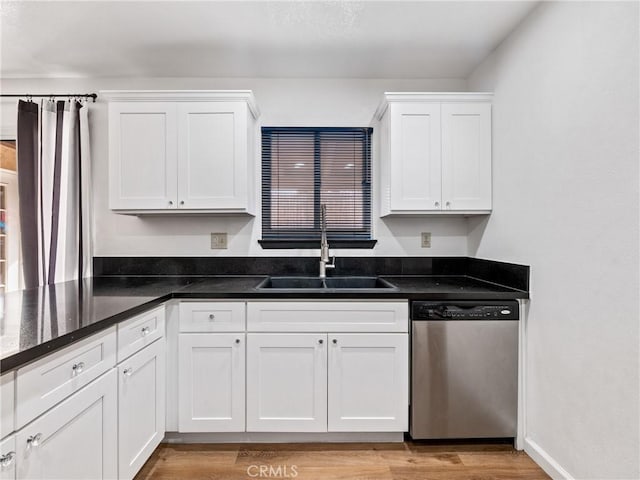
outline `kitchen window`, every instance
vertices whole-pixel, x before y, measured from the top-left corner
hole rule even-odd
[[[327,235],[330,245],[335,248],[373,248],[376,242],[372,239],[371,224],[371,128],[305,127],[262,127],[262,239],[260,243],[263,248],[318,248],[320,240],[320,205],[327,204]]]

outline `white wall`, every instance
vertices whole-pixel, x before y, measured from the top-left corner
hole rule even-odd
[[[466,81],[461,79],[390,80],[378,79],[268,79],[154,78],[107,79],[15,79],[2,81],[2,92],[29,93],[85,92],[112,89],[252,89],[261,110],[260,125],[277,126],[368,126],[384,91],[466,91]],[[157,256],[258,255],[318,255],[315,250],[262,250],[257,241],[260,237],[260,217],[251,218],[246,216],[204,217],[133,217],[113,214],[108,209],[107,121],[106,104],[99,102],[92,107],[92,153],[94,166],[96,238],[94,256],[143,255]],[[398,255],[467,255],[467,220],[463,218],[399,218],[380,220],[374,211],[374,237],[379,241],[374,250],[337,250],[337,255]],[[225,250],[210,250],[210,232],[228,232],[229,248]],[[2,124],[15,124],[15,112],[11,105],[3,101]],[[422,231],[432,232],[432,249],[420,248],[420,235]],[[261,188],[257,178],[256,189]]]
[[[470,255],[531,265],[531,299],[528,317],[526,355],[526,427],[529,451],[541,462],[540,453],[546,453],[559,472],[581,479],[636,479],[640,477],[639,404],[639,234],[638,3],[543,2],[469,78],[469,90],[494,90],[493,117],[494,211],[489,220],[470,222]]]

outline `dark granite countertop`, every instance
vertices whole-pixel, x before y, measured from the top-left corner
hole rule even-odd
[[[35,289],[6,294],[3,298],[2,316],[0,320],[0,372],[12,370],[51,352],[173,298],[218,298],[251,299],[264,298],[365,299],[370,298],[443,300],[464,299],[482,300],[528,298],[528,292],[481,280],[468,275],[382,276],[398,288],[386,291],[366,291],[272,292],[254,288],[266,277],[260,276],[106,276],[62,283]]]

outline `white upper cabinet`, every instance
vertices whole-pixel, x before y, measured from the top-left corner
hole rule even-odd
[[[487,102],[481,103],[443,103],[441,107],[442,137],[442,191],[443,209],[448,210],[488,210],[492,209],[491,198],[491,105]]]
[[[118,102],[109,104],[110,163],[110,208],[115,209],[163,209],[176,208],[177,188],[175,177],[177,170],[176,105],[168,102],[145,102],[127,103]]]
[[[390,155],[393,160],[388,166],[391,170],[386,178],[390,178],[391,199],[393,203],[393,208],[399,210],[420,210],[430,205],[434,208],[438,208],[441,197],[441,116],[439,103],[431,104],[395,104],[390,106]]]
[[[462,214],[489,213],[492,207],[491,198],[491,94],[462,93],[433,94],[429,93],[386,93],[383,101],[376,112],[375,119],[379,121],[381,216],[396,214]]]
[[[200,212],[221,213],[254,213],[255,195],[254,163],[255,119],[259,114],[251,91],[109,91],[102,94],[110,100],[109,108],[110,208],[123,213],[196,213]]]
[[[240,102],[204,102],[180,104],[178,110],[178,143],[179,147],[178,194],[178,208],[195,209],[207,209],[211,208],[241,211],[248,208],[249,189],[254,185],[249,185],[248,153],[249,149],[248,122],[249,115],[246,103]]]

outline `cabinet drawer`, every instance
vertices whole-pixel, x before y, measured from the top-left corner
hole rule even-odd
[[[408,332],[408,304],[406,300],[394,302],[363,302],[355,301],[333,302],[304,301],[290,302],[251,302],[247,304],[248,331],[307,332]]]
[[[0,438],[3,438],[15,430],[14,419],[14,404],[15,394],[14,373],[13,371],[0,376]]]
[[[16,447],[15,436],[11,435],[0,442],[0,480],[15,480],[16,476]]]
[[[245,327],[245,302],[184,302],[180,304],[179,316],[180,314],[180,332],[231,332],[244,331]]]
[[[61,401],[115,365],[116,353],[116,339],[115,326],[43,358],[18,370],[16,381],[16,428],[20,428],[37,416]]]
[[[125,359],[134,353],[149,345],[159,338],[164,337],[165,325],[165,307],[163,306],[151,311],[132,318],[118,325],[117,330],[118,349],[117,354],[117,361],[119,362]]]

